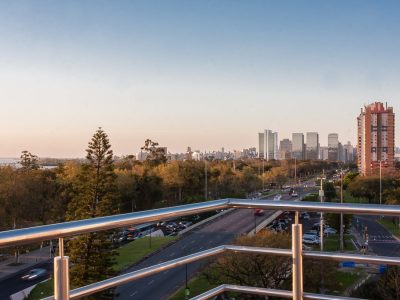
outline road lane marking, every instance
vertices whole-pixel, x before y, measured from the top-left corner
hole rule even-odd
[[[129,296],[132,297],[137,294],[137,291],[136,291]]]
[[[150,285],[154,283],[154,280],[150,280],[152,281],[148,282],[148,285]]]
[[[175,255],[175,253],[173,251],[169,256],[171,257]]]

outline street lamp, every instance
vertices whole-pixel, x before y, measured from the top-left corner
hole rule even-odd
[[[343,251],[344,249],[344,242],[343,237],[344,239],[343,226],[343,213],[341,213],[340,216],[340,250]],[[343,204],[343,171],[341,168],[340,172],[341,180],[341,195],[340,193],[341,204]]]
[[[323,212],[321,212],[320,215],[320,248],[322,252],[323,250],[323,245],[324,229]],[[324,202],[324,195],[323,184],[323,180],[327,180],[326,179],[323,172],[323,175],[316,179],[320,180],[320,188],[319,192],[320,200],[321,203]]]

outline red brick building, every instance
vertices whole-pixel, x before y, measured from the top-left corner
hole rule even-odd
[[[357,119],[358,123],[357,159],[359,172],[363,175],[379,174],[379,166],[381,161],[382,167],[382,172],[390,172],[394,170],[395,156],[395,115],[392,107],[388,107],[380,102],[376,102],[364,107]]]

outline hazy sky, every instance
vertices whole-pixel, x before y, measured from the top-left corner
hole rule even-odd
[[[279,139],[289,137],[292,132],[319,131],[321,145],[326,145],[328,132],[338,132],[341,142],[356,141],[356,117],[364,104],[378,100],[389,103],[400,114],[400,1],[231,1],[187,1],[144,0],[140,1],[43,1],[0,1],[0,157],[16,157],[24,148],[41,156],[66,157],[82,157],[92,133],[101,125],[109,135],[116,155],[136,153],[147,137],[155,140],[173,152],[184,151],[188,145],[195,149],[240,149],[257,145],[257,132],[267,128],[279,132]],[[400,127],[396,126],[397,145],[400,140]]]

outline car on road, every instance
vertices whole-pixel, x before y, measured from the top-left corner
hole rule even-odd
[[[263,216],[264,214],[264,210],[262,209],[254,209],[254,215],[257,216]]]
[[[47,275],[47,270],[45,269],[40,268],[36,268],[31,270],[27,273],[22,276],[21,279],[24,280],[31,281],[29,280],[34,280],[36,279]]]
[[[298,193],[294,191],[291,195],[292,198],[295,198],[299,196],[299,194]]]
[[[275,196],[273,200],[276,201],[277,201],[281,200],[282,196],[283,195],[279,194]]]

